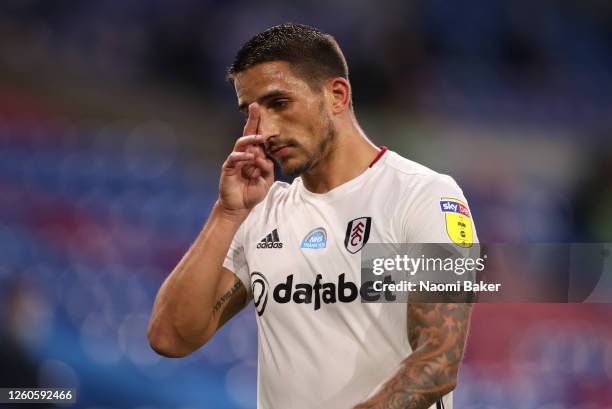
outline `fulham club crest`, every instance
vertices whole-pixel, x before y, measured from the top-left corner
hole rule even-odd
[[[368,240],[371,226],[371,217],[360,217],[348,222],[344,243],[346,249],[352,254],[354,254],[361,250]]]

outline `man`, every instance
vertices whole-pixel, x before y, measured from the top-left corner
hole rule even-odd
[[[182,357],[201,347],[252,298],[256,307],[259,336],[258,407],[290,409],[337,408],[451,408],[453,391],[464,347],[470,313],[469,304],[362,303],[355,291],[360,281],[360,251],[365,243],[461,243],[462,237],[448,233],[441,199],[462,202],[467,209],[462,192],[453,180],[372,144],[361,130],[353,113],[347,65],[338,45],[331,36],[305,25],[285,24],[268,29],[249,40],[238,53],[228,75],[236,90],[240,110],[248,117],[243,132],[222,167],[219,198],[199,236],[161,288],[156,299],[148,334],[152,347],[163,356]],[[274,181],[273,164],[267,157],[275,159],[284,174],[297,177],[291,185]],[[461,235],[476,238],[468,216]]]

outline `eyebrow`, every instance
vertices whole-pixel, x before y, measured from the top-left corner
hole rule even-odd
[[[268,101],[275,98],[280,97],[285,97],[289,95],[287,92],[279,90],[275,90],[267,93],[263,95],[256,100],[259,104],[264,104]],[[248,102],[242,102],[238,107],[239,111],[244,113],[248,108],[248,106],[253,102],[246,103]]]

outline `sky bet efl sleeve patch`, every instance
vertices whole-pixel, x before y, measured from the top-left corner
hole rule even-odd
[[[440,204],[441,210],[445,216],[446,228],[447,232],[453,243],[465,248],[471,247],[473,243],[473,230],[471,218],[467,205],[462,201],[452,198],[441,198]]]

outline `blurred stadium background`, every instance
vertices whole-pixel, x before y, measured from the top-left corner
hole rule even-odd
[[[314,25],[334,34],[348,57],[358,117],[372,140],[457,179],[470,201],[482,242],[525,242],[612,241],[612,3],[604,0],[562,1],[455,1],[427,0],[376,2],[339,0],[296,4],[275,0],[259,2],[210,0],[136,1],[3,0],[0,7],[0,387],[68,386],[78,388],[80,409],[129,408],[232,409],[255,408],[256,376],[256,325],[252,308],[230,322],[210,344],[185,360],[158,358],[147,346],[145,330],[155,291],[197,234],[216,196],[219,167],[242,128],[232,87],[224,82],[225,69],[240,45],[253,34],[275,24],[292,20]],[[476,309],[469,345],[456,394],[457,408],[612,409],[612,308],[607,305],[479,305]]]

